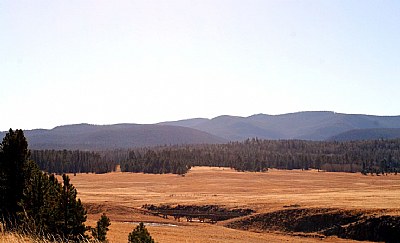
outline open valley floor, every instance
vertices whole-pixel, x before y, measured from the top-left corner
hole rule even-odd
[[[314,226],[293,228],[287,227],[300,220],[321,220],[325,224],[329,218],[342,220],[343,225],[350,226],[356,230],[359,222],[367,222],[372,217],[398,217],[400,213],[400,175],[381,176],[363,175],[359,173],[337,173],[319,172],[315,170],[304,171],[298,170],[270,170],[266,172],[239,172],[226,168],[194,167],[184,176],[169,174],[160,175],[136,173],[79,174],[75,176],[71,175],[71,181],[78,191],[78,197],[82,200],[88,211],[88,225],[94,226],[102,213],[106,213],[112,223],[108,236],[109,242],[127,242],[127,236],[139,222],[145,222],[153,238],[158,242],[319,242],[351,242],[351,239],[338,238],[334,227],[316,228]],[[170,215],[166,218],[144,209],[142,205],[167,205],[173,209],[184,206],[203,207],[214,205],[228,210],[249,209],[253,210],[253,214],[214,222],[194,220],[188,223],[186,218],[176,219]],[[271,227],[261,224],[269,220],[277,220]],[[314,215],[320,215],[320,219]]]

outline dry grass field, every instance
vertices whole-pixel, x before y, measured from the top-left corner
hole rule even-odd
[[[71,181],[78,190],[78,195],[88,208],[88,224],[93,226],[99,218],[101,213],[105,212],[111,220],[112,224],[108,236],[111,242],[127,242],[127,236],[135,226],[134,222],[142,221],[164,223],[160,225],[147,225],[148,229],[157,242],[322,242],[350,242],[347,240],[331,237],[321,239],[277,232],[264,233],[231,229],[224,226],[224,221],[214,224],[194,222],[177,222],[172,219],[164,219],[160,217],[141,214],[140,209],[143,204],[200,205],[214,204],[229,208],[250,208],[260,213],[282,210],[285,206],[296,205],[303,207],[313,207],[351,209],[380,210],[378,213],[400,215],[400,176],[391,175],[385,176],[364,176],[360,174],[319,172],[315,171],[291,171],[271,170],[265,173],[239,172],[224,168],[195,167],[184,177],[170,174],[164,175],[140,174],[133,173],[83,174],[71,175]]]

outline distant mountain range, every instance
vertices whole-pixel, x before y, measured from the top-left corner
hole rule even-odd
[[[163,145],[192,144],[217,143],[224,143],[226,140],[199,130],[184,127],[167,125],[150,125],[128,124],[104,125],[75,124],[71,125],[60,126],[50,130],[40,129],[23,131],[27,138],[30,149],[54,149],[58,150],[63,149],[95,150],[118,149]],[[4,137],[5,132],[2,133],[0,137]]]
[[[221,116],[211,119],[193,119],[171,122],[164,122],[159,124],[182,126],[197,129],[226,139],[235,141],[255,137],[266,139],[293,139],[316,140],[326,140],[331,139],[335,136],[352,130],[365,129],[388,128],[400,128],[400,116],[380,116],[364,115],[344,114],[338,113],[321,111],[323,112],[301,112],[278,115],[270,115],[260,114],[247,117]],[[359,133],[360,137],[354,136],[354,139],[363,139],[362,133],[371,133],[371,130],[364,130]],[[386,138],[390,133],[390,129],[386,134],[380,133],[377,138]],[[345,139],[346,134],[343,134],[339,139]],[[373,138],[372,133],[370,138]]]
[[[31,149],[71,149],[92,150],[113,149],[165,145],[216,143],[224,143],[230,141],[242,141],[248,138],[275,139],[331,140],[344,141],[351,140],[382,139],[400,138],[400,116],[379,116],[335,113],[336,112],[302,112],[278,115],[272,115],[258,114],[247,117],[229,116],[221,116],[211,119],[199,118],[165,122],[150,125],[134,124],[99,125],[80,124],[60,126],[49,130],[44,129],[28,130],[25,133]],[[1,132],[0,137],[4,137],[5,132]]]

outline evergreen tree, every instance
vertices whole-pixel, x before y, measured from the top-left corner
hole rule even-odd
[[[60,199],[62,185],[57,180],[54,175],[49,175],[37,170],[32,176],[24,191],[24,197],[20,204],[24,211],[20,213],[20,218],[23,218],[25,223],[30,227],[32,233],[60,235],[60,231],[56,222],[60,216],[60,213],[58,207]]]
[[[76,199],[77,195],[77,191],[74,186],[70,184],[70,180],[68,176],[64,174],[62,177],[63,179],[63,184],[62,188],[59,202],[58,207],[56,212],[58,215],[58,220],[56,221],[56,225],[59,232],[65,239],[75,241],[79,241],[80,238],[83,237],[86,230],[84,223],[86,220],[86,211],[83,206],[80,199]]]
[[[108,242],[107,238],[106,237],[107,232],[109,229],[108,227],[111,225],[110,220],[107,216],[103,213],[101,217],[97,223],[96,228],[93,228],[92,230],[92,234],[94,238],[100,242]]]
[[[150,234],[144,225],[143,222],[139,222],[141,223],[129,234],[128,238],[128,242],[131,243],[153,243],[155,242],[150,235]]]
[[[40,232],[45,231],[44,226],[46,224],[46,220],[48,211],[48,203],[46,203],[46,197],[48,190],[49,185],[47,175],[38,170],[36,166],[32,163],[34,168],[24,190],[23,197],[19,204],[23,210],[17,214],[19,214],[19,218],[23,218],[26,226],[27,223],[31,230],[35,230],[37,233]]]
[[[3,139],[2,143],[0,145],[0,202],[1,200],[0,209],[0,217],[5,218],[7,223],[16,223],[17,217],[17,212],[21,211],[19,204],[23,197],[24,188],[29,176],[29,171],[26,170],[29,157],[28,144],[25,138],[22,130],[18,130],[14,131],[10,129]]]
[[[45,225],[47,230],[45,231],[54,234],[58,235],[62,234],[58,228],[59,225],[56,223],[58,222],[60,217],[61,217],[61,211],[59,207],[61,198],[62,185],[53,174],[52,174],[48,176],[48,190],[46,196],[45,204],[44,208],[48,209],[47,210],[47,215]]]
[[[362,162],[362,168],[361,172],[363,175],[367,175],[366,163],[364,162]]]
[[[22,130],[13,131],[11,128],[0,145],[0,219],[4,220],[7,225],[7,229],[12,229],[19,226],[28,227],[32,233],[49,234],[58,235],[68,240],[77,240],[84,235],[86,229],[84,223],[86,220],[86,212],[83,207],[81,201],[76,199],[77,193],[76,189],[70,184],[68,176],[63,175],[63,186],[58,182],[54,175],[49,175],[42,172],[34,161],[29,160],[30,153],[28,149],[28,144]]]

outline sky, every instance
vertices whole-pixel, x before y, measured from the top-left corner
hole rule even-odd
[[[115,1],[101,0],[37,1],[1,0],[0,5],[0,130],[17,129],[52,128],[59,125],[82,123],[98,124],[137,123],[141,124],[200,117],[211,118],[221,115],[248,116],[254,114],[280,114],[301,111],[333,111],[342,113],[384,115],[400,115],[400,0],[240,0],[145,0]]]

